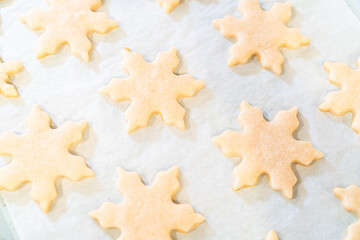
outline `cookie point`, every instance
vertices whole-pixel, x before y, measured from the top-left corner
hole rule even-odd
[[[94,211],[90,211],[88,214],[88,216],[89,216],[94,219],[97,219],[97,212],[95,209]]]
[[[78,124],[82,130],[85,130],[88,126],[88,122],[85,120],[82,121],[78,123]]]
[[[212,19],[212,24],[215,28],[219,29],[220,25],[220,23],[221,19],[214,19],[213,21]]]
[[[292,107],[289,111],[294,113],[295,114],[299,113],[298,112],[298,107],[296,106],[294,107]]]
[[[197,80],[196,83],[197,83],[197,87],[199,90],[205,87],[205,82],[201,80]]]
[[[108,95],[109,94],[109,90],[110,90],[108,86],[103,86],[105,87],[102,87],[99,89],[98,90],[99,93],[104,95]]]
[[[321,152],[317,150],[316,150],[314,155],[316,156],[314,156],[315,160],[317,160],[322,159],[324,156],[325,155]]]
[[[118,25],[117,21],[113,20],[110,20],[109,28],[112,29],[114,29],[118,27]]]
[[[19,95],[15,87],[11,85],[3,91],[3,95],[6,97],[18,97]]]
[[[323,103],[319,106],[319,110],[323,112],[326,112],[330,110],[330,108],[326,102],[324,103]]]
[[[127,171],[120,167],[117,167],[116,170],[118,175],[120,176],[125,173],[127,172]]]
[[[39,105],[35,104],[33,104],[32,107],[32,111],[38,111],[38,110],[42,111],[42,110]]]
[[[175,52],[175,54],[177,54],[177,50],[175,46],[172,47],[168,50],[171,52]]]
[[[326,61],[323,65],[324,68],[326,72],[329,72],[332,62]]]
[[[128,123],[126,126],[126,129],[125,129],[128,134],[129,134],[135,131],[136,129],[137,128],[133,126]]]
[[[39,203],[40,207],[41,210],[45,213],[49,212],[51,204],[51,201],[45,200],[44,201],[40,201]]]
[[[182,130],[185,130],[186,129],[186,125],[184,120],[182,119],[180,120],[175,123],[176,127],[177,127]]]
[[[125,56],[129,54],[130,53],[131,53],[130,49],[128,48],[123,48],[121,51],[121,53]]]
[[[83,175],[86,177],[94,177],[95,175],[94,171],[87,167],[84,169]]]
[[[249,108],[250,106],[250,105],[247,101],[243,100],[240,105],[240,110],[243,110],[245,108]]]
[[[214,145],[218,146],[219,140],[219,136],[215,136],[211,138],[211,141]]]
[[[27,20],[26,22],[26,15],[24,14],[22,15],[21,15],[18,17],[19,21],[23,23],[24,24],[26,24]]]
[[[231,67],[236,65],[237,63],[238,65],[238,61],[234,58],[230,58],[227,63],[228,66]]]
[[[232,190],[235,191],[239,191],[243,186],[238,182],[234,182],[232,186]]]
[[[293,190],[292,189],[290,190],[285,190],[283,191],[283,195],[284,195],[286,199],[291,200],[293,197]]]
[[[179,170],[180,172],[178,165],[177,167],[176,165],[172,167],[169,171],[169,173],[177,177],[178,177],[179,173]]]
[[[270,230],[266,236],[266,240],[278,240],[278,237],[275,231],[274,230]]]
[[[336,197],[341,200],[343,197],[343,195],[345,191],[345,189],[338,187],[337,187],[333,189],[333,192]]]
[[[195,223],[196,221],[197,225],[201,224],[202,223],[206,220],[205,217],[200,214],[196,214]]]

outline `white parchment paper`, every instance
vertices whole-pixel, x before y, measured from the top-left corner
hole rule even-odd
[[[58,54],[39,60],[35,59],[38,37],[41,33],[30,30],[17,19],[19,15],[27,12],[33,7],[48,8],[44,0],[9,0],[1,3],[0,44],[0,55],[4,61],[12,59],[23,61],[25,70],[16,76],[14,83],[18,88],[21,97],[14,99],[0,98],[0,133],[9,130],[24,134],[24,119],[30,112],[32,104],[38,104],[51,115],[54,126],[59,126],[68,120],[76,121],[86,120],[90,123],[84,140],[74,148],[73,152],[86,158],[88,165],[96,172],[96,176],[75,183],[62,178],[57,185],[59,195],[48,215],[43,213],[30,196],[30,184],[25,185],[15,192],[2,192],[20,239],[28,240],[67,239],[116,239],[121,233],[117,230],[104,230],[86,214],[90,211],[96,209],[105,201],[121,203],[122,197],[115,187],[117,176],[115,168],[119,166],[140,173],[146,183],[151,183],[156,173],[176,165],[180,167],[182,189],[176,197],[177,202],[190,203],[196,211],[204,215],[207,221],[188,234],[173,233],[174,240],[200,240],[237,239],[262,240],[270,229],[276,230],[282,240],[317,240],[342,239],[349,224],[356,221],[355,216],[345,211],[331,192],[334,187],[360,183],[360,138],[350,127],[352,114],[340,118],[317,110],[327,93],[336,89],[328,80],[321,64],[325,61],[344,61],[353,66],[360,53],[360,23],[343,0],[293,0],[293,17],[288,26],[299,28],[303,34],[312,40],[311,45],[294,50],[282,49],[286,59],[281,77],[261,68],[256,58],[244,65],[229,68],[226,64],[229,56],[228,51],[233,41],[226,40],[211,24],[212,20],[226,15],[241,16],[237,11],[238,0],[186,0],[169,14],[165,14],[155,0],[105,0],[101,11],[105,11],[120,24],[118,28],[105,35],[95,34],[91,36],[94,47],[90,63],[85,63],[71,55],[68,47],[63,47]],[[309,140],[326,156],[309,167],[293,166],[298,179],[293,200],[287,200],[278,192],[271,190],[266,177],[261,178],[257,186],[235,192],[231,191],[233,167],[240,162],[239,158],[228,159],[209,140],[227,129],[241,130],[237,120],[242,99],[262,109],[266,117],[272,119],[279,110],[299,106],[300,127],[294,136],[301,140]],[[177,46],[181,63],[176,73],[188,73],[206,82],[206,87],[192,98],[181,100],[187,111],[187,130],[183,131],[163,124],[159,116],[153,117],[149,126],[129,135],[125,133],[124,113],[130,102],[114,103],[96,91],[115,77],[127,77],[120,65],[122,60],[121,49],[126,48],[139,52],[148,60],[153,60],[157,52]],[[261,0],[263,7],[269,9],[275,0]],[[9,162],[10,158],[1,158],[2,166]]]

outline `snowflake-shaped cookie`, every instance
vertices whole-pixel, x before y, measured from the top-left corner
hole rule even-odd
[[[347,211],[355,213],[358,217],[360,219],[360,188],[354,185],[352,185],[348,187],[344,189],[345,188],[335,188],[333,192],[334,192],[335,196],[340,200],[343,206]],[[346,236],[343,240],[360,240],[360,220],[359,221],[349,226],[347,230]]]
[[[37,54],[37,58],[41,58],[56,53],[60,46],[64,44],[69,44],[72,54],[75,56],[81,57],[84,61],[89,61],[89,53],[92,48],[92,44],[88,37],[89,34],[94,32],[104,34],[110,30],[115,28],[119,25],[114,21],[109,19],[106,13],[100,12],[93,12],[102,5],[102,0],[46,0],[50,6],[50,8],[46,10],[42,9],[33,9],[27,14],[21,16],[20,18],[21,22],[28,25],[31,30],[45,30],[45,32],[39,39],[39,48]]]
[[[131,99],[132,103],[125,113],[127,124],[126,129],[128,133],[132,132],[138,128],[147,126],[149,120],[152,114],[156,113],[160,114],[164,122],[169,125],[174,125],[181,129],[185,129],[185,121],[184,123],[185,110],[177,100],[178,98],[191,97],[199,90],[204,87],[204,81],[196,80],[191,76],[187,74],[181,75],[177,75],[173,73],[179,63],[177,56],[177,49],[174,47],[168,51],[159,53],[154,62],[150,63],[145,61],[143,57],[138,53],[134,53],[124,49],[122,52],[124,56],[122,67],[130,76],[124,79],[113,79],[108,86],[102,88],[98,91],[103,94],[110,95],[113,101],[121,101]]]
[[[217,19],[213,21],[213,25],[220,30],[223,36],[227,38],[233,38],[237,40],[236,44],[230,48],[230,59],[227,65],[232,66],[238,64],[245,64],[251,56],[256,55],[260,61],[263,68],[270,69],[276,74],[280,74],[283,61],[283,56],[279,49],[282,47],[293,49],[309,44],[310,40],[300,34],[299,30],[294,28],[289,28],[284,24],[289,21],[291,17],[291,2],[283,3],[275,3],[270,11],[264,11],[260,6],[258,0],[242,0],[238,9],[242,13],[243,17],[239,19],[231,16],[227,16],[222,19]]]
[[[336,63],[328,62],[324,63],[324,67],[326,71],[329,75],[328,76],[329,81],[342,89],[337,92],[333,92],[327,95],[326,99],[324,103],[320,105],[319,110],[326,112],[330,112],[335,115],[339,116],[343,115],[348,112],[352,112],[354,116],[352,123],[352,128],[355,132],[360,133],[360,58],[357,62],[357,69],[353,69],[344,63]]]
[[[164,11],[167,13],[168,13],[174,9],[174,8],[180,4],[180,0],[157,0],[158,4],[163,7]]]
[[[53,130],[50,126],[51,119],[48,114],[42,111],[39,106],[35,105],[30,116],[26,119],[25,124],[28,131],[23,135],[18,135],[11,132],[7,132],[0,135],[0,155],[12,155],[12,162],[4,167],[0,169],[0,190],[14,191],[25,182],[31,182],[31,195],[34,200],[39,203],[41,210],[45,212],[49,211],[52,201],[56,198],[57,194],[55,186],[56,180],[60,177],[65,177],[73,181],[77,181],[85,177],[89,177],[94,176],[93,171],[87,167],[84,158],[70,153],[69,148],[81,141],[83,132],[87,127],[87,122],[83,121],[78,123],[67,122],[61,127]]]
[[[265,239],[266,240],[279,240],[279,239],[275,231],[274,230],[270,230],[267,235]]]
[[[6,97],[17,97],[18,93],[16,89],[13,85],[9,84],[9,76],[19,73],[23,68],[23,65],[18,61],[10,61],[4,62],[4,63],[0,61],[0,94],[1,94]]]
[[[117,185],[118,190],[124,195],[124,201],[117,205],[112,203],[106,202],[99,209],[88,213],[92,218],[97,219],[103,228],[117,228],[121,230],[121,236],[117,239],[126,240],[150,240],[171,239],[170,235],[172,230],[178,231],[183,233],[187,233],[204,221],[203,216],[195,213],[190,204],[180,204],[174,203],[172,199],[181,187],[178,178],[179,171],[178,167],[174,167],[166,172],[160,172],[157,174],[153,184],[149,186],[144,185],[139,175],[134,172],[127,172],[121,168],[117,169],[119,177]]]
[[[322,158],[323,154],[314,148],[310,142],[300,141],[293,138],[292,134],[297,128],[299,124],[297,117],[297,108],[295,107],[287,111],[280,111],[272,122],[269,122],[264,119],[260,109],[255,107],[250,106],[247,102],[243,101],[240,107],[241,112],[238,118],[238,120],[244,131],[239,133],[228,129],[223,135],[215,137],[212,140],[215,145],[219,146],[224,154],[229,157],[237,156],[242,157],[242,161],[233,171],[234,179],[233,190],[237,191],[242,188],[256,185],[258,179],[260,175],[264,174],[268,175],[271,187],[275,190],[280,190],[286,198],[291,199],[293,195],[293,188],[297,180],[291,168],[291,163],[296,163],[307,166],[314,160]]]

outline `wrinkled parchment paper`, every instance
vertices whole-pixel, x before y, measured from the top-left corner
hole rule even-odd
[[[342,239],[349,224],[356,221],[355,216],[345,211],[332,193],[332,189],[337,186],[343,187],[353,184],[360,184],[360,138],[350,127],[352,115],[347,113],[343,118],[320,112],[317,108],[327,94],[337,88],[328,82],[327,75],[321,66],[324,61],[344,61],[352,66],[360,55],[360,23],[343,0],[293,0],[293,17],[288,26],[299,28],[303,34],[312,40],[311,45],[294,50],[283,49],[285,60],[282,75],[277,76],[261,68],[256,58],[244,65],[229,68],[226,64],[229,56],[228,51],[233,42],[224,38],[211,24],[211,20],[229,15],[241,17],[237,10],[238,0],[186,0],[169,14],[165,14],[155,0],[106,0],[100,10],[106,12],[119,23],[119,28],[105,35],[94,34],[90,37],[95,46],[88,64],[70,54],[69,47],[63,47],[58,54],[39,60],[35,59],[38,37],[41,33],[30,30],[18,20],[18,16],[34,7],[48,8],[44,0],[10,0],[2,2],[0,30],[0,54],[3,60],[15,59],[23,62],[25,70],[16,76],[14,83],[18,88],[21,97],[14,99],[0,98],[0,133],[8,130],[24,134],[24,119],[30,112],[32,104],[38,104],[51,115],[54,126],[59,126],[68,120],[76,121],[86,120],[90,123],[84,140],[71,151],[85,157],[89,166],[95,171],[97,176],[77,182],[61,179],[57,184],[59,195],[49,214],[44,214],[30,196],[30,184],[25,185],[15,192],[1,192],[6,201],[7,207],[20,239],[28,240],[63,239],[115,239],[121,234],[117,229],[104,230],[86,214],[90,211],[96,209],[105,201],[120,203],[123,196],[114,188],[118,178],[115,170],[117,166],[140,173],[146,183],[151,183],[156,173],[176,165],[180,166],[182,187],[175,201],[191,204],[195,210],[205,216],[206,222],[188,234],[173,233],[174,240],[202,240],[237,239],[262,240],[270,229],[276,230],[282,240],[317,240]],[[239,158],[228,159],[210,141],[211,137],[220,134],[227,129],[241,130],[237,120],[241,100],[261,108],[268,119],[272,119],[279,110],[299,106],[300,127],[294,136],[301,140],[310,140],[326,157],[307,167],[297,165],[293,167],[298,179],[293,200],[286,200],[281,194],[270,189],[267,177],[261,178],[257,186],[235,192],[231,191],[233,167],[240,162]],[[96,91],[115,77],[127,77],[120,65],[122,60],[121,49],[126,48],[139,52],[148,60],[153,60],[157,53],[173,46],[177,47],[181,63],[176,73],[188,73],[206,82],[206,87],[192,98],[181,100],[187,111],[187,130],[183,131],[163,124],[159,116],[152,117],[149,127],[138,130],[129,135],[125,133],[124,113],[130,102],[114,103]],[[263,7],[269,9],[275,0],[261,0]],[[2,166],[11,160],[3,157],[1,161]]]

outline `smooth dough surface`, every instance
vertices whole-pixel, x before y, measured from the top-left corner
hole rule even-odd
[[[144,185],[139,175],[134,172],[128,172],[121,168],[117,169],[119,177],[117,185],[118,190],[124,195],[124,201],[117,205],[112,203],[106,202],[99,209],[88,213],[92,218],[97,219],[103,228],[117,228],[121,230],[121,236],[117,239],[126,240],[135,240],[144,239],[148,240],[171,239],[171,231],[177,231],[186,233],[197,227],[201,223],[205,220],[203,216],[194,212],[193,208],[188,204],[182,204],[174,203],[172,199],[180,188],[180,183],[178,179],[179,169],[176,165],[167,172],[159,172],[152,184],[148,186]]]
[[[191,97],[199,90],[204,87],[204,82],[200,80],[196,80],[189,74],[177,75],[173,73],[179,63],[177,56],[177,49],[174,47],[165,52],[160,52],[153,63],[146,62],[142,56],[138,53],[134,53],[124,49],[122,52],[124,56],[122,67],[129,74],[129,78],[121,79],[115,78],[106,86],[99,90],[100,93],[110,96],[113,101],[131,100],[132,102],[130,106],[125,113],[127,123],[126,130],[129,134],[138,128],[147,126],[150,118],[154,113],[160,114],[164,122],[169,125],[174,125],[181,129],[185,129],[185,110],[176,99],[180,98]]]
[[[320,105],[319,109],[324,112],[330,112],[337,116],[341,116],[348,112],[352,112],[354,115],[352,122],[352,129],[359,134],[360,130],[360,59],[356,61],[357,69],[353,69],[343,62],[337,63],[328,62],[324,63],[324,68],[328,74],[328,78],[330,82],[340,88],[340,91],[329,93],[326,98],[325,102]]]
[[[284,58],[279,48],[283,47],[293,49],[309,44],[310,40],[302,35],[298,29],[293,28],[289,28],[284,24],[291,19],[291,2],[281,3],[275,3],[269,11],[264,11],[260,6],[258,0],[242,0],[238,9],[242,13],[243,17],[239,19],[231,16],[227,16],[222,19],[217,19],[213,21],[213,25],[220,31],[224,37],[238,40],[230,49],[230,58],[227,65],[232,66],[238,64],[245,64],[251,56],[256,55],[260,62],[262,67],[266,69],[270,69],[277,75],[281,73],[281,65],[283,64]]]
[[[32,112],[25,122],[27,132],[23,135],[18,135],[11,132],[7,132],[0,135],[0,155],[8,155],[12,157],[12,161],[7,165],[0,169],[0,190],[14,191],[26,182],[31,182],[31,196],[39,204],[42,211],[48,212],[51,206],[52,201],[57,197],[57,193],[55,185],[56,181],[59,177],[65,177],[73,181],[77,181],[85,177],[89,177],[94,176],[94,172],[86,166],[84,158],[79,156],[74,155],[69,152],[70,147],[81,141],[83,137],[83,132],[87,127],[87,122],[83,121],[78,123],[68,122],[56,129],[51,129],[50,124],[51,119],[48,114],[42,111],[39,106],[34,105]]]
[[[256,185],[258,178],[263,174],[268,175],[271,187],[275,190],[281,191],[286,198],[291,199],[293,196],[293,188],[297,179],[291,168],[291,163],[296,163],[307,166],[314,160],[322,159],[323,154],[314,148],[310,142],[304,141],[299,141],[293,138],[292,134],[297,128],[299,124],[296,107],[286,111],[280,111],[272,122],[266,121],[260,109],[249,105],[246,101],[242,101],[240,108],[241,112],[238,118],[239,122],[244,132],[239,132],[228,130],[221,136],[213,137],[212,142],[219,147],[226,156],[231,157],[238,156],[242,158],[242,162],[233,170],[234,179],[233,190],[238,190],[244,187],[248,187]]]
[[[37,58],[41,58],[56,53],[62,44],[69,44],[73,55],[82,58],[85,62],[89,61],[89,53],[92,48],[92,44],[87,35],[94,32],[104,34],[118,26],[117,22],[108,18],[107,14],[102,12],[93,12],[102,5],[102,0],[47,0],[50,8],[46,10],[42,9],[33,9],[27,14],[20,16],[20,21],[28,25],[31,30],[46,30],[39,39],[38,43],[39,47],[37,53]]]

